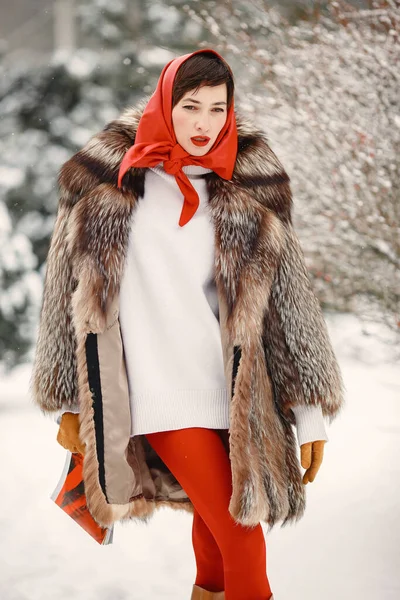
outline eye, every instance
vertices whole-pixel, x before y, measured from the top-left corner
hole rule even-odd
[[[196,109],[196,107],[192,105],[186,105],[182,107],[185,109]],[[212,109],[216,112],[224,112],[224,109],[222,108],[214,108],[216,109]]]

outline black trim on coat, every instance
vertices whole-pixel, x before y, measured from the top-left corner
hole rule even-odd
[[[235,345],[233,349],[233,358],[232,379],[232,391],[231,398],[233,398],[235,385],[235,381],[240,361],[241,357],[241,346],[239,345]]]
[[[92,397],[92,404],[94,412],[94,418],[96,441],[96,448],[99,467],[99,482],[108,503],[106,491],[105,478],[104,443],[104,436],[103,413],[102,397],[100,373],[97,340],[97,334],[89,332],[85,342],[86,356],[86,360],[88,376],[88,382]]]

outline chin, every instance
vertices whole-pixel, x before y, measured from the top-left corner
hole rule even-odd
[[[197,156],[202,156],[208,153],[209,149],[210,148],[204,148],[196,147],[186,151],[190,152],[192,155]]]
[[[198,156],[202,156],[208,153],[208,150],[201,149],[199,153],[199,151],[195,153],[193,151],[192,153],[193,155]]]
[[[185,151],[194,156],[202,156],[208,153],[212,146],[212,144],[209,145],[209,147],[197,147],[190,143],[190,144],[186,145],[180,144],[183,148]]]

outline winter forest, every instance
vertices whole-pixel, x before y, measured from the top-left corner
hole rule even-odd
[[[400,292],[399,181],[399,13],[396,1],[358,3],[287,2],[276,4],[255,0],[251,2],[178,2],[117,0],[111,4],[102,0],[82,0],[74,3],[74,50],[62,47],[35,57],[15,52],[7,59],[7,37],[2,42],[0,104],[1,151],[0,192],[1,229],[0,358],[6,371],[29,359],[40,302],[44,264],[57,203],[56,175],[61,164],[122,109],[153,90],[163,64],[176,55],[209,45],[225,55],[236,76],[236,104],[250,113],[267,132],[272,147],[282,161],[290,177],[295,201],[295,217],[315,291],[325,309],[356,314],[365,322],[380,321],[391,340],[398,340],[400,328],[399,303]],[[54,3],[48,3],[36,17],[40,35],[54,36],[48,17]],[[40,29],[40,17],[46,11],[46,27]]]
[[[235,76],[235,104],[266,131],[270,144],[289,174],[294,201],[294,223],[304,252],[312,286],[321,303],[346,379],[348,407],[341,422],[330,427],[326,464],[321,469],[320,482],[311,484],[308,516],[295,530],[272,533],[268,553],[276,600],[394,600],[400,593],[398,546],[400,541],[400,471],[395,458],[400,448],[400,114],[400,1],[392,0],[313,1],[309,0],[170,0],[19,0],[13,4],[0,0],[0,334],[0,444],[5,485],[2,496],[3,548],[0,552],[0,596],[5,600],[95,600],[141,600],[145,598],[188,598],[195,565],[191,554],[189,517],[161,512],[152,528],[137,527],[144,554],[129,553],[134,528],[117,529],[118,549],[98,548],[53,507],[48,499],[64,462],[63,448],[55,448],[55,426],[30,406],[27,387],[37,331],[47,254],[58,204],[57,174],[62,164],[119,113],[153,91],[163,66],[173,57],[204,47],[214,48],[230,63]],[[303,556],[305,546],[316,554]]]

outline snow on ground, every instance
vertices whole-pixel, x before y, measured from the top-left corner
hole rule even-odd
[[[390,362],[390,350],[370,336],[362,335],[360,323],[351,315],[327,316],[328,325],[344,376],[346,388],[346,410],[327,428],[329,441],[325,446],[324,461],[314,482],[307,485],[307,511],[303,519],[295,526],[276,528],[267,536],[267,571],[276,600],[392,600],[400,598],[400,468],[398,459],[400,447],[400,374],[398,366]],[[1,471],[0,527],[2,542],[0,552],[0,599],[5,600],[189,600],[195,575],[195,564],[191,541],[191,515],[164,508],[159,510],[148,525],[142,523],[116,524],[113,545],[99,546],[49,499],[64,466],[65,450],[56,443],[57,424],[31,405],[27,390],[31,366],[25,364],[7,378],[0,379],[0,437]]]

